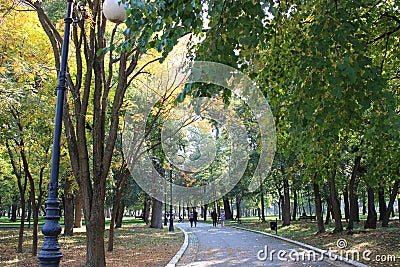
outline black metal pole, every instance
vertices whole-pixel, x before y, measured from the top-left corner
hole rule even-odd
[[[51,170],[48,197],[46,204],[46,209],[45,224],[43,225],[42,232],[44,236],[44,241],[38,256],[40,262],[40,266],[58,266],[63,255],[60,251],[60,246],[58,242],[58,236],[61,232],[61,227],[59,223],[60,218],[59,213],[58,186],[60,155],[60,144],[62,129],[62,120],[64,97],[66,86],[66,76],[70,37],[70,33],[71,25],[73,21],[72,16],[72,11],[74,3],[74,0],[67,0],[67,12],[65,20],[64,37],[63,41],[60,68],[58,76],[56,109],[54,127],[54,132]]]
[[[169,230],[170,232],[174,232],[173,219],[173,212],[172,208],[173,210],[172,203],[172,167],[171,165],[170,174],[170,217],[169,221],[170,219]]]

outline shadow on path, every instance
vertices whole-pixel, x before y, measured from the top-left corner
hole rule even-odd
[[[205,266],[290,266],[319,266],[323,267],[332,266],[351,266],[340,262],[334,262],[322,257],[318,254],[312,255],[302,248],[296,246],[277,239],[246,231],[235,229],[228,227],[213,227],[209,224],[202,223],[198,223],[196,227],[190,227],[190,223],[183,223],[178,225],[188,233],[189,240],[189,244],[183,256],[176,266],[196,267]]]

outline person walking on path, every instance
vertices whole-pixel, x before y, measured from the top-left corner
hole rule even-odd
[[[194,217],[193,213],[190,213],[189,218],[190,224],[192,228],[193,226]]]
[[[226,221],[225,213],[223,212],[221,212],[221,227],[224,227],[225,219]]]
[[[197,227],[198,213],[194,208],[193,217],[193,219],[195,227]]]
[[[211,216],[213,223],[213,227],[217,227],[217,213],[215,209],[214,209],[211,214]]]

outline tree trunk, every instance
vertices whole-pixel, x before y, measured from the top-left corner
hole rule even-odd
[[[142,213],[143,215],[143,220],[145,221],[146,225],[149,225],[150,221],[149,220],[150,211],[151,203],[151,199],[147,194],[144,201],[144,208]]]
[[[13,168],[13,172],[17,179],[17,183],[19,191],[21,207],[23,216],[21,217],[21,221],[19,230],[18,245],[17,252],[22,254],[23,250],[23,245],[24,229],[25,215],[24,217],[25,211],[25,195],[27,184],[27,180],[25,175],[24,177],[24,181],[22,184],[22,174],[13,154],[10,146],[8,140],[6,140],[6,147],[10,158],[11,164]],[[17,204],[16,205],[17,199],[16,195],[11,199],[13,200],[11,209],[12,211],[11,220],[12,222],[16,222]]]
[[[278,212],[279,212],[278,214],[278,218],[281,219],[282,219],[283,208],[284,204],[284,196],[280,194],[279,198],[278,207],[279,207]]]
[[[343,191],[344,208],[345,216],[345,220],[348,221],[349,219],[349,209],[350,211],[349,204],[349,200],[348,187],[346,186]]]
[[[236,217],[239,224],[242,221],[240,220],[241,216],[240,208],[241,200],[242,200],[241,196],[238,196],[237,194],[236,199],[236,207],[237,215]]]
[[[116,228],[120,228],[122,227],[122,223],[124,212],[125,207],[123,199],[121,199],[118,207],[116,221]]]
[[[265,205],[264,192],[262,184],[262,183],[261,181],[260,187],[260,191],[261,195],[260,193],[261,203],[261,218],[262,222],[266,222],[265,215]]]
[[[98,267],[96,266],[102,267],[106,266],[105,259],[104,239],[105,225],[104,211],[102,208],[101,212],[97,211],[98,212],[92,212],[91,215],[96,217],[88,221],[85,217],[86,222],[86,226],[87,236],[86,234],[87,244],[86,266],[93,266]]]
[[[400,221],[400,198],[397,199],[398,203],[397,207],[398,209],[398,218]]]
[[[383,219],[382,223],[382,227],[386,227],[388,226],[391,213],[391,209],[393,209],[393,205],[396,198],[398,192],[398,188],[399,186],[400,180],[396,180],[395,182],[390,196],[389,203],[388,207],[389,207]]]
[[[114,231],[114,224],[116,229],[122,227],[122,221],[124,210],[124,204],[122,199],[122,195],[125,189],[126,182],[130,175],[129,171],[126,167],[126,165],[123,152],[122,155],[122,161],[123,163],[119,170],[120,179],[118,180],[116,188],[116,192],[114,198],[112,213],[111,217],[109,235],[108,248],[106,249],[110,252],[113,251]]]
[[[375,208],[374,193],[374,189],[375,188],[372,187],[368,188],[368,214],[367,219],[364,225],[364,228],[367,229],[376,229],[377,223],[377,216]]]
[[[331,222],[331,218],[332,208],[330,196],[327,199],[326,215],[325,224],[329,224]]]
[[[284,189],[284,195],[283,210],[282,214],[283,222],[282,226],[289,226],[290,224],[290,216],[291,218],[290,209],[290,196],[289,187],[289,183],[287,178],[285,178],[283,179]]]
[[[295,221],[297,216],[297,203],[298,205],[297,200],[298,202],[297,197],[297,191],[295,190],[293,190],[293,205],[292,216],[292,220]]]
[[[204,206],[203,213],[203,218],[205,222],[207,219],[207,214],[208,206],[206,203]]]
[[[226,197],[223,197],[224,210],[225,212],[226,220],[232,220],[233,218],[232,212],[231,209],[228,197],[224,196]]]
[[[154,198],[152,198],[152,212],[150,228],[162,229],[163,228],[162,223],[162,202],[161,202]]]
[[[24,231],[25,213],[25,198],[24,196],[23,198],[21,194],[21,207],[23,217],[22,215],[21,217],[19,230],[18,245],[17,252],[20,253],[24,252],[23,251],[23,243]]]
[[[333,217],[335,221],[335,227],[334,232],[342,232],[343,228],[341,220],[341,213],[339,201],[337,195],[336,187],[335,183],[336,171],[336,167],[333,171],[330,181],[329,180],[330,195],[332,203],[332,211]]]
[[[382,185],[379,187],[378,194],[379,212],[379,221],[383,221],[383,219],[388,209],[386,205],[384,190],[384,188]]]
[[[28,213],[27,216],[27,220],[26,220],[28,223],[28,228],[31,228],[31,224],[32,212],[31,204],[29,200],[27,202],[28,207],[27,209]]]
[[[311,187],[307,186],[307,191],[308,195],[307,193],[308,204],[309,210],[309,214],[312,215],[312,210],[311,199],[310,188]]]
[[[73,201],[74,197],[73,192],[71,186],[71,181],[67,178],[64,185],[64,202],[65,206],[64,211],[64,235],[67,236],[71,236],[73,235],[74,217],[74,212]]]
[[[18,204],[17,206],[16,202],[13,202],[11,208],[11,216],[10,221],[12,222],[16,222],[17,220],[17,210]]]
[[[357,186],[358,182],[357,175],[359,171],[361,159],[361,156],[357,156],[354,160],[354,164],[349,184],[349,191],[350,209],[349,220],[347,228],[349,230],[353,230],[354,226],[354,222],[359,222],[359,212],[358,203]]]
[[[114,233],[115,225],[114,223],[116,219],[117,215],[117,206],[114,200],[113,207],[110,224],[109,233],[108,245],[107,250],[108,252],[112,252],[113,251],[114,237]]]
[[[318,233],[324,233],[325,231],[324,223],[322,213],[322,204],[319,186],[317,182],[314,181],[313,184],[314,196],[315,206],[315,210],[317,221],[318,229]]]
[[[38,214],[39,212],[39,208],[37,204],[35,203],[34,205],[32,202],[33,216],[33,228],[32,247],[32,255],[35,256],[37,255],[38,241],[38,228],[39,218]]]
[[[107,207],[105,213],[106,213],[105,217],[107,218],[111,218],[111,208],[109,207]]]
[[[366,202],[366,196],[365,191],[363,188],[362,195],[362,214],[365,215],[366,215],[367,211]]]
[[[81,191],[79,188],[78,190],[75,197],[75,215],[74,224],[74,228],[81,228],[82,226],[82,198]]]

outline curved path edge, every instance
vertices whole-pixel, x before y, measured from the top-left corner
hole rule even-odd
[[[272,234],[256,230],[249,229],[241,227],[235,226],[228,226],[230,227],[242,230],[256,233],[264,235],[281,240],[309,249],[317,252],[331,258],[335,258],[338,260],[357,267],[368,267],[367,265],[341,256],[313,246],[297,241],[287,238]]]
[[[175,267],[178,261],[180,260],[187,248],[189,243],[188,233],[183,229],[181,227],[177,226],[184,234],[184,242],[179,250],[176,254],[165,267]]]

